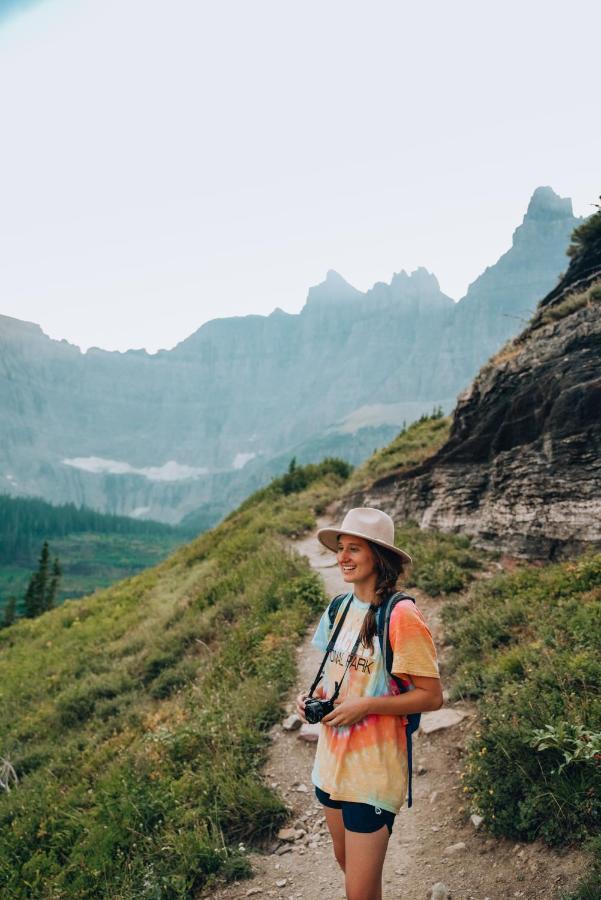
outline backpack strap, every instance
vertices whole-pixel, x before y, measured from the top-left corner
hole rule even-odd
[[[348,593],[340,594],[334,597],[331,601],[328,607],[328,613],[330,624],[330,628],[332,628],[338,611],[341,605]]]
[[[392,611],[399,601],[409,599],[415,604],[415,598],[403,592],[398,592],[390,596],[387,601],[379,606],[376,614],[377,632],[383,659],[385,663],[386,670],[396,683],[401,693],[409,692],[413,687],[407,687],[400,678],[392,674],[393,652],[389,637],[389,628]],[[419,726],[421,713],[409,713],[407,717],[406,736],[408,771],[408,807],[412,807],[412,734]]]

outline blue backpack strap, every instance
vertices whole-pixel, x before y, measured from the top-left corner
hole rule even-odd
[[[402,693],[409,691],[411,688],[406,687],[400,678],[392,674],[393,652],[388,635],[391,614],[396,604],[402,600],[409,599],[415,604],[415,598],[402,592],[398,592],[390,596],[387,601],[378,607],[376,616],[378,637],[382,654],[387,671],[393,679]],[[419,728],[421,713],[412,713],[407,715],[406,737],[408,770],[408,807],[412,807],[412,733]]]
[[[328,607],[328,613],[330,624],[330,629],[334,624],[337,613],[345,598],[348,597],[348,592],[336,596],[332,599]]]

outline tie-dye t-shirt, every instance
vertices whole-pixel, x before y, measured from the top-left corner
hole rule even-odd
[[[339,727],[322,724],[312,774],[313,783],[333,799],[365,803],[396,813],[406,800],[408,773],[405,728],[406,716],[380,715],[371,714],[353,725]],[[401,600],[393,609],[390,622],[389,637],[393,653],[392,671],[396,675],[439,677],[437,658],[431,634],[420,612],[411,600]],[[386,671],[377,636],[374,636],[372,651],[360,644],[342,683],[340,696],[386,696],[400,693],[398,687]],[[335,681],[339,681],[369,606],[354,597],[333,650],[330,654],[315,696],[330,698],[335,691]],[[325,653],[332,633],[327,608],[311,642]],[[334,627],[348,602],[348,594],[339,608]]]

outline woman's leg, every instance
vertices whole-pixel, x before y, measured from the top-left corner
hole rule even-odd
[[[345,830],[342,813],[342,809],[331,808],[326,806],[324,809],[326,821],[332,838],[335,857],[343,872],[345,871]]]
[[[345,830],[345,879],[347,900],[382,900],[382,871],[390,835],[387,825],[383,825],[380,829],[374,832],[364,833]]]

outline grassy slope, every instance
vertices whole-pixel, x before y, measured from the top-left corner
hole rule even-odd
[[[49,540],[49,547],[52,559],[58,555],[63,573],[57,603],[62,603],[66,598],[80,597],[106,587],[115,582],[131,576],[165,559],[185,539],[174,534],[158,535],[95,534],[86,533],[70,535]],[[14,595],[21,599],[16,608],[19,615],[23,613],[21,601],[32,573],[37,567],[37,557],[31,559],[29,565],[0,563],[0,614],[9,596]],[[37,555],[42,543],[41,539]]]
[[[0,755],[11,762],[21,780],[0,803],[0,894],[7,897],[188,897],[216,870],[236,874],[246,863],[234,850],[238,840],[268,834],[286,815],[280,800],[263,785],[258,770],[267,739],[266,730],[280,715],[280,699],[293,677],[294,649],[303,630],[323,604],[322,587],[303,559],[283,549],[282,535],[311,526],[315,509],[340,490],[340,478],[330,475],[301,494],[267,496],[228,517],[219,527],[179,550],[159,566],[83,600],[71,601],[35,620],[19,622],[0,633]]]
[[[422,416],[418,421],[400,432],[398,436],[385,447],[378,450],[367,460],[354,471],[348,483],[348,490],[358,490],[368,485],[377,478],[395,471],[413,468],[437,451],[447,439],[450,431],[451,418],[439,416]]]
[[[321,586],[302,560],[282,550],[282,536],[303,532],[330,500],[387,471],[380,451],[346,481],[332,473],[300,492],[284,495],[270,487],[258,492],[222,523],[159,566],[106,591],[0,633],[0,689],[4,715],[0,730],[0,756],[10,758],[22,780],[0,804],[0,843],[8,849],[0,862],[0,888],[11,896],[149,898],[189,897],[215,872],[234,876],[245,869],[236,842],[265,836],[282,821],[286,813],[259,774],[269,725],[278,718],[280,698],[293,677],[294,645],[323,602]],[[599,672],[588,646],[599,639],[599,557],[542,569],[525,566],[516,573],[479,583],[453,607],[448,624],[455,644],[456,689],[480,699],[483,724],[478,742],[472,747],[464,776],[473,807],[483,811],[493,832],[566,842],[566,823],[578,819],[579,837],[585,837],[598,813],[590,798],[598,766],[577,759],[555,776],[560,751],[538,750],[527,745],[529,728],[585,717],[587,725],[597,714]],[[434,594],[462,590],[487,558],[463,537],[426,532],[409,522],[396,531],[399,544],[409,547],[416,561],[410,580]],[[416,447],[424,459],[430,435],[432,453],[439,447],[445,419],[418,422],[396,438],[388,455],[391,470],[414,464]],[[578,897],[597,897],[598,875],[593,870]],[[547,803],[557,828],[545,831],[539,821]],[[577,813],[570,792],[578,784]],[[488,781],[494,794],[482,795]],[[512,813],[520,803],[519,822]]]

